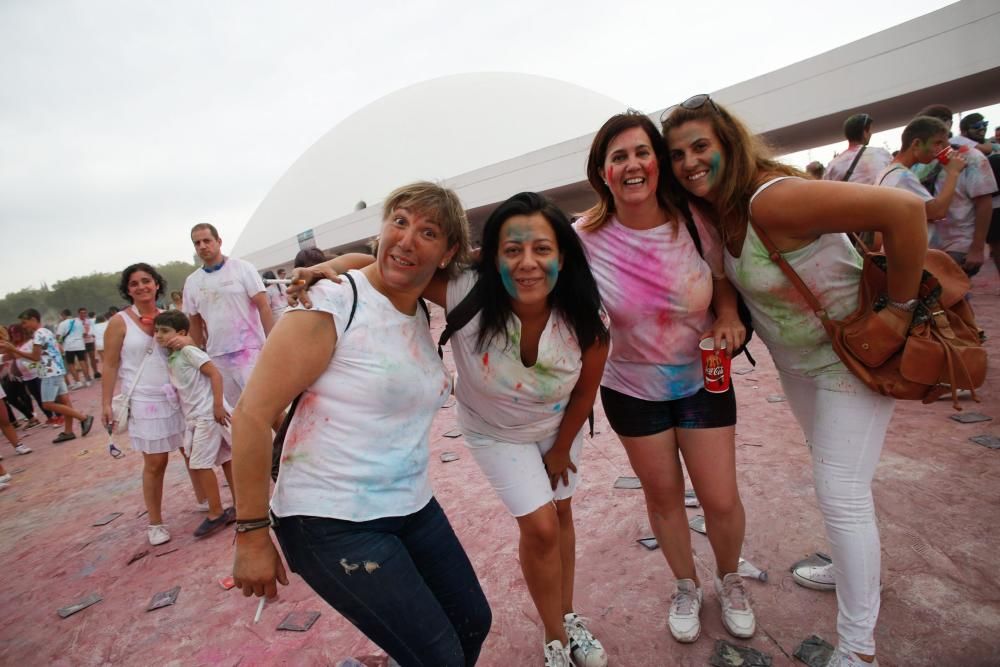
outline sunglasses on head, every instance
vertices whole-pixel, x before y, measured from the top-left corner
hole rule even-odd
[[[665,123],[667,119],[674,110],[678,108],[683,108],[689,110],[695,110],[700,108],[707,103],[711,105],[715,112],[719,113],[719,108],[711,98],[709,94],[700,94],[691,97],[678,104],[668,107],[660,114],[660,123]]]
[[[982,129],[986,129],[988,126],[988,120],[984,120],[976,123],[970,124],[970,129],[975,129],[977,130]]]

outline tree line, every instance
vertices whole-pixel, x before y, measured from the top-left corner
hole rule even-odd
[[[26,288],[6,295],[0,302],[0,323],[5,325],[17,322],[17,316],[27,308],[36,308],[42,315],[44,323],[56,323],[60,311],[67,308],[75,315],[78,309],[84,307],[99,314],[105,312],[111,305],[121,308],[127,303],[117,291],[121,273],[96,273],[74,277],[54,283],[51,287],[44,285],[40,288]],[[154,266],[167,282],[167,287],[161,302],[162,307],[169,301],[169,291],[182,289],[186,277],[198,267],[182,260]]]

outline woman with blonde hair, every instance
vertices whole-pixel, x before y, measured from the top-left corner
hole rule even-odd
[[[420,297],[436,273],[466,260],[469,229],[461,204],[454,192],[429,183],[418,183],[395,190],[386,200],[375,262],[359,271],[350,271],[344,282],[319,281],[310,292],[313,309],[296,306],[286,311],[271,333],[233,415],[233,462],[237,508],[237,530],[234,578],[245,595],[275,596],[276,581],[287,585],[286,573],[267,529],[272,525],[289,566],[332,606],[400,664],[451,667],[474,665],[491,624],[490,610],[468,558],[432,492],[428,477],[429,435],[432,419],[451,393],[451,379],[436,352]],[[272,423],[296,396],[301,396],[287,428],[277,485],[268,503]]]
[[[887,331],[904,336],[918,304],[916,299],[927,243],[924,206],[920,199],[902,190],[806,179],[796,170],[772,159],[741,122],[707,95],[698,95],[666,110],[661,118],[669,150],[670,178],[706,213],[724,240],[726,275],[743,296],[751,312],[754,328],[774,359],[789,406],[803,430],[812,455],[815,489],[832,550],[839,611],[837,625],[839,645],[829,664],[840,667],[875,664],[874,631],[880,603],[880,548],[871,485],[895,402],[871,391],[848,371],[834,351],[822,323],[771,257],[760,236],[765,233],[835,320],[856,310],[862,261],[844,232],[881,231],[888,264],[888,306],[877,313]]]

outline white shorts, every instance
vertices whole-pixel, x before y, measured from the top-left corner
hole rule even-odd
[[[198,419],[187,422],[183,447],[189,459],[188,464],[191,469],[209,469],[227,462],[232,459],[231,440],[231,433],[228,427],[223,426],[213,419]]]
[[[224,385],[224,398],[229,405],[236,406],[241,394],[249,379],[260,353],[260,349],[250,348],[240,351],[210,358],[222,376]]]
[[[550,450],[555,440],[555,435],[543,441],[525,444],[504,442],[476,434],[465,434],[467,448],[510,513],[515,517],[525,516],[553,501],[571,498],[579,480],[579,472],[568,471],[569,479],[568,486],[559,480],[556,490],[552,490],[542,457]],[[583,443],[583,428],[571,444],[570,459],[578,469]]]

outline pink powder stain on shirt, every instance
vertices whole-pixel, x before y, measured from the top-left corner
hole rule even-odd
[[[488,366],[489,364],[489,352],[485,352],[482,358],[482,361],[484,366]]]

